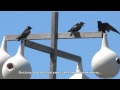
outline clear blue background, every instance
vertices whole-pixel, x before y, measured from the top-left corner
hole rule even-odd
[[[17,34],[21,34],[25,28],[29,25],[33,28],[31,32],[32,34],[45,33],[50,33],[51,31],[51,11],[0,11],[0,42],[2,42],[3,36],[8,35]],[[97,25],[97,21],[100,20],[103,22],[107,22],[113,26],[119,31],[120,27],[120,11],[58,11],[59,13],[58,32],[66,32],[75,24],[81,21],[85,22],[86,23],[82,29],[81,28],[80,32],[95,32],[98,30]],[[82,61],[83,71],[86,72],[92,72],[91,62],[93,57],[96,52],[100,50],[102,38],[89,38],[85,39],[62,39],[58,40],[58,49],[77,55],[81,56],[82,57]],[[34,72],[49,72],[50,62],[49,54],[34,50],[30,48],[26,47],[25,48],[25,54],[24,52],[25,57],[31,65],[33,73]],[[57,60],[57,72],[64,72],[62,71],[71,72],[75,72],[77,63],[63,58],[58,57]],[[120,55],[120,35],[114,32],[110,31],[109,34],[107,31],[107,36],[110,49],[114,51],[119,55]],[[20,42],[16,41],[8,41],[7,46],[8,53],[13,57],[16,53],[18,49]],[[32,74],[31,79],[49,79],[49,74]],[[57,74],[57,79],[66,79],[70,78],[73,74]],[[50,40],[31,40],[48,46],[50,46]],[[89,78],[94,79],[101,79],[98,77],[94,74],[86,74]],[[120,75],[120,73],[119,73],[112,79],[119,79]]]

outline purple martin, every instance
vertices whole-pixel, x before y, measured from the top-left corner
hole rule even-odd
[[[106,33],[107,30],[109,33],[110,30],[119,34],[120,34],[120,32],[117,31],[119,30],[117,30],[112,26],[108,23],[106,22],[102,23],[101,21],[97,21],[98,23],[98,31],[103,31],[101,32]]]
[[[74,33],[79,31],[85,23],[84,22],[80,22],[76,24],[69,30],[67,31],[72,33],[70,35],[71,37]]]
[[[30,29],[31,31],[32,27],[28,26],[26,28],[19,37],[15,38],[18,39],[19,42],[22,38],[22,40],[26,38],[27,38],[27,36],[31,33]]]

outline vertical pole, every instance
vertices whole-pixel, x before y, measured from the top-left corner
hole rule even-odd
[[[82,62],[81,57],[79,61],[77,64],[76,72],[83,72]]]
[[[58,30],[58,12],[52,12],[52,20],[51,24],[52,22],[51,31],[51,48],[53,48],[53,51],[51,55],[50,53],[50,74],[49,78],[52,79],[56,79],[56,74],[52,73],[57,71],[56,70],[57,64],[56,66],[57,62],[57,44]]]

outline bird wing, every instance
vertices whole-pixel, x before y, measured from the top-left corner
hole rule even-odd
[[[82,25],[78,23],[76,24],[69,30],[68,31],[68,32],[72,32],[79,31],[79,28],[80,30],[83,25]]]
[[[23,38],[21,37],[25,37],[30,34],[30,30],[27,29],[23,31],[20,37]]]
[[[68,32],[74,31],[75,30],[77,26],[75,24]]]
[[[114,27],[109,24],[107,28],[107,31],[111,30],[112,31],[117,33],[120,34],[120,32],[114,28]]]

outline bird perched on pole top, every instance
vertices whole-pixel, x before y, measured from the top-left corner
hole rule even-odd
[[[101,21],[97,21],[98,25],[98,31],[103,31],[101,32],[106,33],[107,30],[109,33],[110,30],[119,34],[120,34],[120,32],[117,30],[112,26],[108,23],[106,22],[102,23]]]
[[[74,33],[79,31],[85,23],[84,22],[80,22],[76,24],[69,30],[67,31],[72,33],[70,35],[71,37]]]
[[[26,28],[19,37],[15,38],[19,40],[18,41],[28,38],[26,37],[31,33],[30,29],[31,31],[32,27],[28,26]]]

